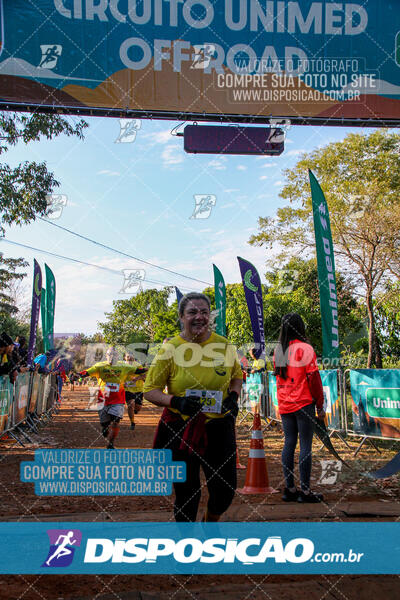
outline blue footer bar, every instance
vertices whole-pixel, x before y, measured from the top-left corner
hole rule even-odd
[[[248,523],[135,523],[91,523],[85,522],[19,523],[0,523],[1,546],[0,553],[0,573],[8,574],[214,574],[400,574],[400,523],[270,523],[266,522]]]

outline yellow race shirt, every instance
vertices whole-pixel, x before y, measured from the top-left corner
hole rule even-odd
[[[256,371],[259,370],[265,369],[266,368],[266,364],[264,359],[259,358],[259,359],[254,360],[252,365],[252,369]]]
[[[166,386],[169,394],[182,397],[186,395],[186,390],[192,389],[199,390],[222,391],[223,400],[228,396],[231,379],[242,379],[242,373],[235,347],[224,337],[212,332],[208,340],[202,343],[189,343],[179,335],[173,338],[162,346],[155,358],[147,374],[144,386],[144,393],[156,389],[163,391]],[[209,418],[216,418],[224,416],[224,414],[212,413],[204,413]],[[170,409],[177,413],[175,409]]]
[[[136,370],[141,367],[139,363],[128,364],[124,363],[118,363],[114,365],[111,365],[107,362],[102,362],[94,365],[86,370],[89,375],[97,378],[99,385],[103,391],[106,405],[113,404],[123,404],[125,401],[125,395],[124,384],[126,381],[135,378]]]
[[[143,392],[144,380],[138,377],[137,378],[126,381],[124,384],[125,391],[127,391],[131,393],[138,393]],[[130,366],[136,363],[130,363],[126,362],[125,364],[129,365]],[[141,367],[143,366],[138,363],[135,366],[143,368]]]

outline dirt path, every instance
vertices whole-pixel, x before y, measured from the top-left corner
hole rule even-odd
[[[50,600],[75,598],[90,599],[152,600],[156,597],[178,600],[185,598],[216,599],[262,599],[353,600],[394,599],[400,596],[399,578],[394,576],[207,576],[157,576],[144,574],[140,576],[0,576],[0,599]],[[39,497],[34,494],[33,485],[19,482],[19,467],[21,460],[32,460],[35,448],[104,448],[104,441],[99,430],[97,413],[85,410],[89,391],[84,386],[73,392],[66,390],[61,410],[48,425],[32,436],[33,444],[28,444],[23,448],[10,441],[0,441],[0,521],[172,521],[172,497]],[[321,485],[317,483],[321,474],[320,460],[330,459],[325,450],[320,450],[318,441],[314,445],[313,485],[323,492],[326,500],[323,504],[306,507],[294,504],[286,505],[280,500],[280,494],[245,496],[237,494],[231,507],[224,517],[225,521],[396,521],[400,512],[398,478],[377,482],[366,480],[362,475],[363,470],[374,469],[391,458],[397,448],[386,451],[377,459],[375,450],[365,446],[356,460],[352,454],[356,445],[350,450],[336,439],[334,445],[344,458],[353,464],[355,471],[342,473],[334,485]],[[161,410],[146,403],[136,419],[136,430],[131,432],[126,414],[123,420],[117,446],[121,448],[151,448],[154,431]],[[277,428],[264,432],[264,440],[267,451],[270,483],[274,488],[282,488],[280,453],[282,446],[282,435]],[[237,435],[241,462],[247,464],[250,420],[238,427]],[[238,471],[239,487],[244,485],[245,471]],[[204,492],[198,516],[204,511],[206,497]]]

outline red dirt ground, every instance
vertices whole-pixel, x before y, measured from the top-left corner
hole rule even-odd
[[[108,600],[153,600],[157,597],[177,600],[193,598],[204,600],[282,600],[355,600],[398,599],[400,592],[400,579],[396,576],[354,576],[230,575],[208,576],[144,575],[138,576],[79,576],[45,575],[38,576],[0,575],[0,599],[49,600],[89,599]],[[9,440],[0,441],[0,521],[171,521],[173,497],[39,497],[34,494],[33,484],[19,482],[19,465],[22,460],[32,460],[36,448],[104,448],[104,442],[99,429],[97,412],[84,411],[89,395],[86,386],[73,391],[65,390],[61,411],[37,434],[29,434],[34,442],[21,447]],[[398,521],[399,513],[399,477],[376,482],[364,479],[361,472],[375,469],[391,458],[398,449],[397,445],[381,454],[366,444],[354,459],[355,441],[350,441],[351,451],[339,440],[334,439],[335,448],[355,468],[351,473],[344,471],[333,486],[317,484],[321,473],[320,460],[332,458],[314,441],[313,486],[324,493],[325,503],[307,506],[282,503],[280,494],[260,495],[236,495],[232,505],[224,516],[225,521]],[[136,430],[132,433],[126,413],[116,445],[120,448],[150,448],[160,409],[145,402],[142,410],[136,417]],[[279,490],[283,488],[280,458],[283,437],[278,427],[264,432],[270,484]],[[247,464],[251,419],[236,427],[241,463]],[[245,471],[238,470],[238,487],[242,487],[245,480]],[[207,495],[205,489],[200,506],[199,519],[203,513]]]

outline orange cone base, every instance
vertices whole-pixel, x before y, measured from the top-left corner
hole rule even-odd
[[[266,463],[265,458],[249,458],[245,484],[238,492],[244,494],[266,494],[278,491],[269,486],[269,482]]]
[[[271,487],[264,487],[260,488],[260,487],[245,486],[244,488],[238,489],[237,490],[238,493],[243,494],[262,494],[277,493],[278,491]]]

